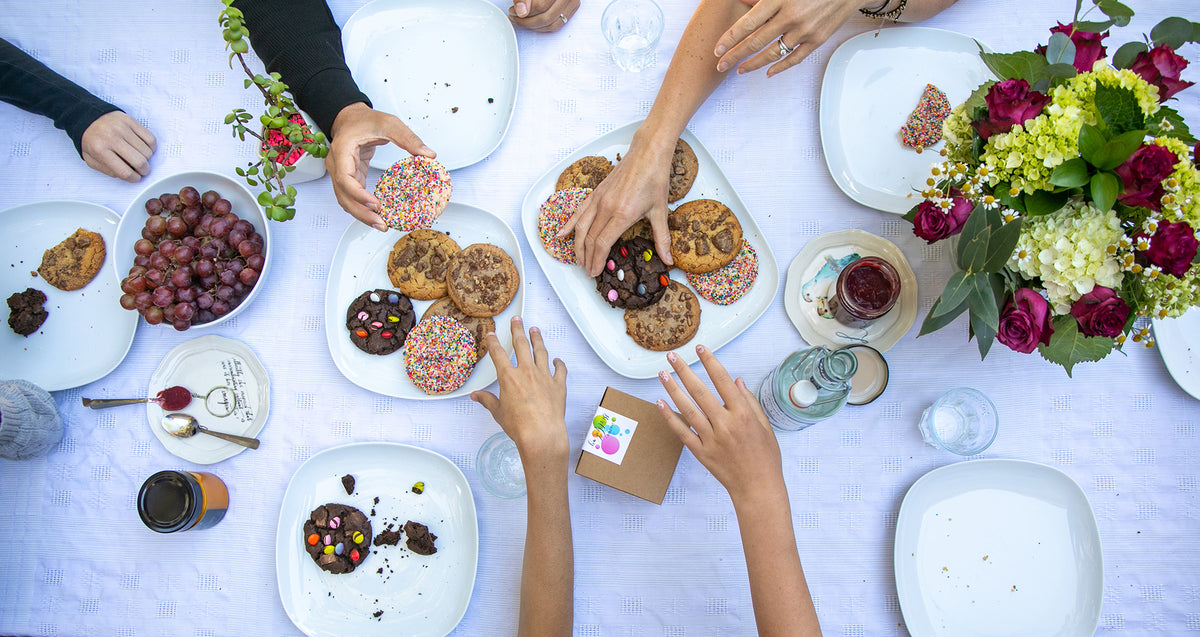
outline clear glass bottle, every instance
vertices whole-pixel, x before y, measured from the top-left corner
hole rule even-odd
[[[774,429],[786,431],[800,430],[834,415],[846,403],[852,378],[857,370],[857,358],[848,348],[829,349],[823,345],[794,352],[764,379],[759,389],[759,401]]]

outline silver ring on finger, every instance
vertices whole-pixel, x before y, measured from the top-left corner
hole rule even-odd
[[[783,39],[784,35],[781,35],[777,41],[779,47],[780,59],[786,57],[794,51],[795,49],[786,45]]]
[[[564,14],[560,13],[558,17],[561,21],[563,25],[566,25],[568,21]]]

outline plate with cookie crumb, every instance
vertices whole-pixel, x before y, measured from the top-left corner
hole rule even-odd
[[[8,327],[0,337],[0,378],[23,378],[51,392],[84,385],[106,376],[122,362],[132,343],[137,325],[137,314],[123,310],[118,301],[122,294],[115,272],[111,248],[120,218],[114,211],[96,204],[79,201],[47,201],[18,206],[0,211],[0,290],[8,302]]]
[[[595,352],[613,371],[630,378],[652,378],[662,369],[664,352],[674,351],[690,365],[699,359],[694,346],[701,343],[715,352],[748,328],[768,309],[780,284],[780,273],[770,246],[749,211],[709,152],[688,129],[677,142],[671,168],[668,199],[674,267],[666,266],[656,252],[649,223],[643,219],[627,230],[612,248],[601,274],[593,280],[574,261],[574,238],[554,239],[558,230],[626,151],[640,122],[632,122],[586,144],[554,166],[536,181],[524,199],[521,216],[524,233],[535,257],[567,311]]]
[[[993,77],[978,53],[991,50],[967,35],[939,29],[907,26],[863,33],[846,41],[831,54],[822,82],[819,113],[822,150],[834,181],[847,196],[863,205],[886,212],[903,214],[921,201],[920,194],[933,164],[941,160],[941,122],[954,106],[962,104],[981,83]]]
[[[478,523],[471,488],[461,470],[445,457],[428,450],[399,443],[369,442],[331,448],[317,453],[300,466],[289,483],[281,504],[275,551],[278,591],[287,615],[300,630],[313,637],[352,635],[363,637],[404,635],[441,637],[451,632],[463,618],[472,595],[478,560]]]
[[[523,258],[516,236],[502,219],[483,209],[450,201],[431,226],[406,233],[391,229],[384,233],[360,223],[351,223],[338,243],[330,267],[325,300],[325,331],[332,359],[345,377],[362,388],[393,397],[420,400],[460,397],[493,384],[497,377],[482,341],[487,332],[494,331],[506,351],[512,351],[509,321],[524,311]]]

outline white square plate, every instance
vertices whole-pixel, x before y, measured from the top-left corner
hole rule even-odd
[[[532,252],[567,311],[593,349],[611,369],[628,378],[653,378],[665,365],[664,352],[651,351],[638,346],[626,332],[622,310],[611,307],[596,290],[596,284],[580,267],[560,263],[545,251],[539,237],[537,222],[540,207],[554,192],[558,176],[567,166],[585,156],[600,155],[615,161],[618,153],[625,154],[640,122],[633,122],[589,142],[554,166],[536,181],[525,198],[522,209],[522,225]],[[753,324],[770,305],[779,286],[780,273],[772,250],[750,213],[708,151],[690,131],[685,130],[681,138],[691,146],[698,160],[697,177],[688,195],[675,206],[691,200],[708,198],[722,202],[732,210],[742,226],[744,239],[756,249],[759,262],[759,274],[753,288],[734,304],[723,306],[713,304],[697,295],[701,308],[700,326],[696,335],[685,345],[674,351],[690,365],[699,360],[693,346],[701,343],[715,352]],[[691,289],[683,272],[673,268],[670,276]]]
[[[1183,390],[1195,398],[1200,399],[1200,308],[1193,308],[1180,317],[1165,319],[1156,319],[1152,321],[1156,345],[1169,374]]]
[[[1042,464],[1008,459],[985,459],[961,462],[935,469],[916,481],[904,497],[898,516],[894,549],[894,564],[899,601],[908,632],[919,637],[1091,636],[1099,623],[1103,587],[1103,562],[1099,534],[1092,510],[1081,488],[1064,473]]]

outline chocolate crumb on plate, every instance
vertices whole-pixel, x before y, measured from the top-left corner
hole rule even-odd
[[[404,527],[404,531],[408,538],[406,542],[407,547],[412,551],[420,555],[431,555],[437,552],[434,542],[438,537],[430,532],[427,526],[410,520],[405,523]]]
[[[347,495],[351,495],[354,491],[355,483],[356,481],[353,475],[347,474],[341,478],[341,482],[345,490]]]

